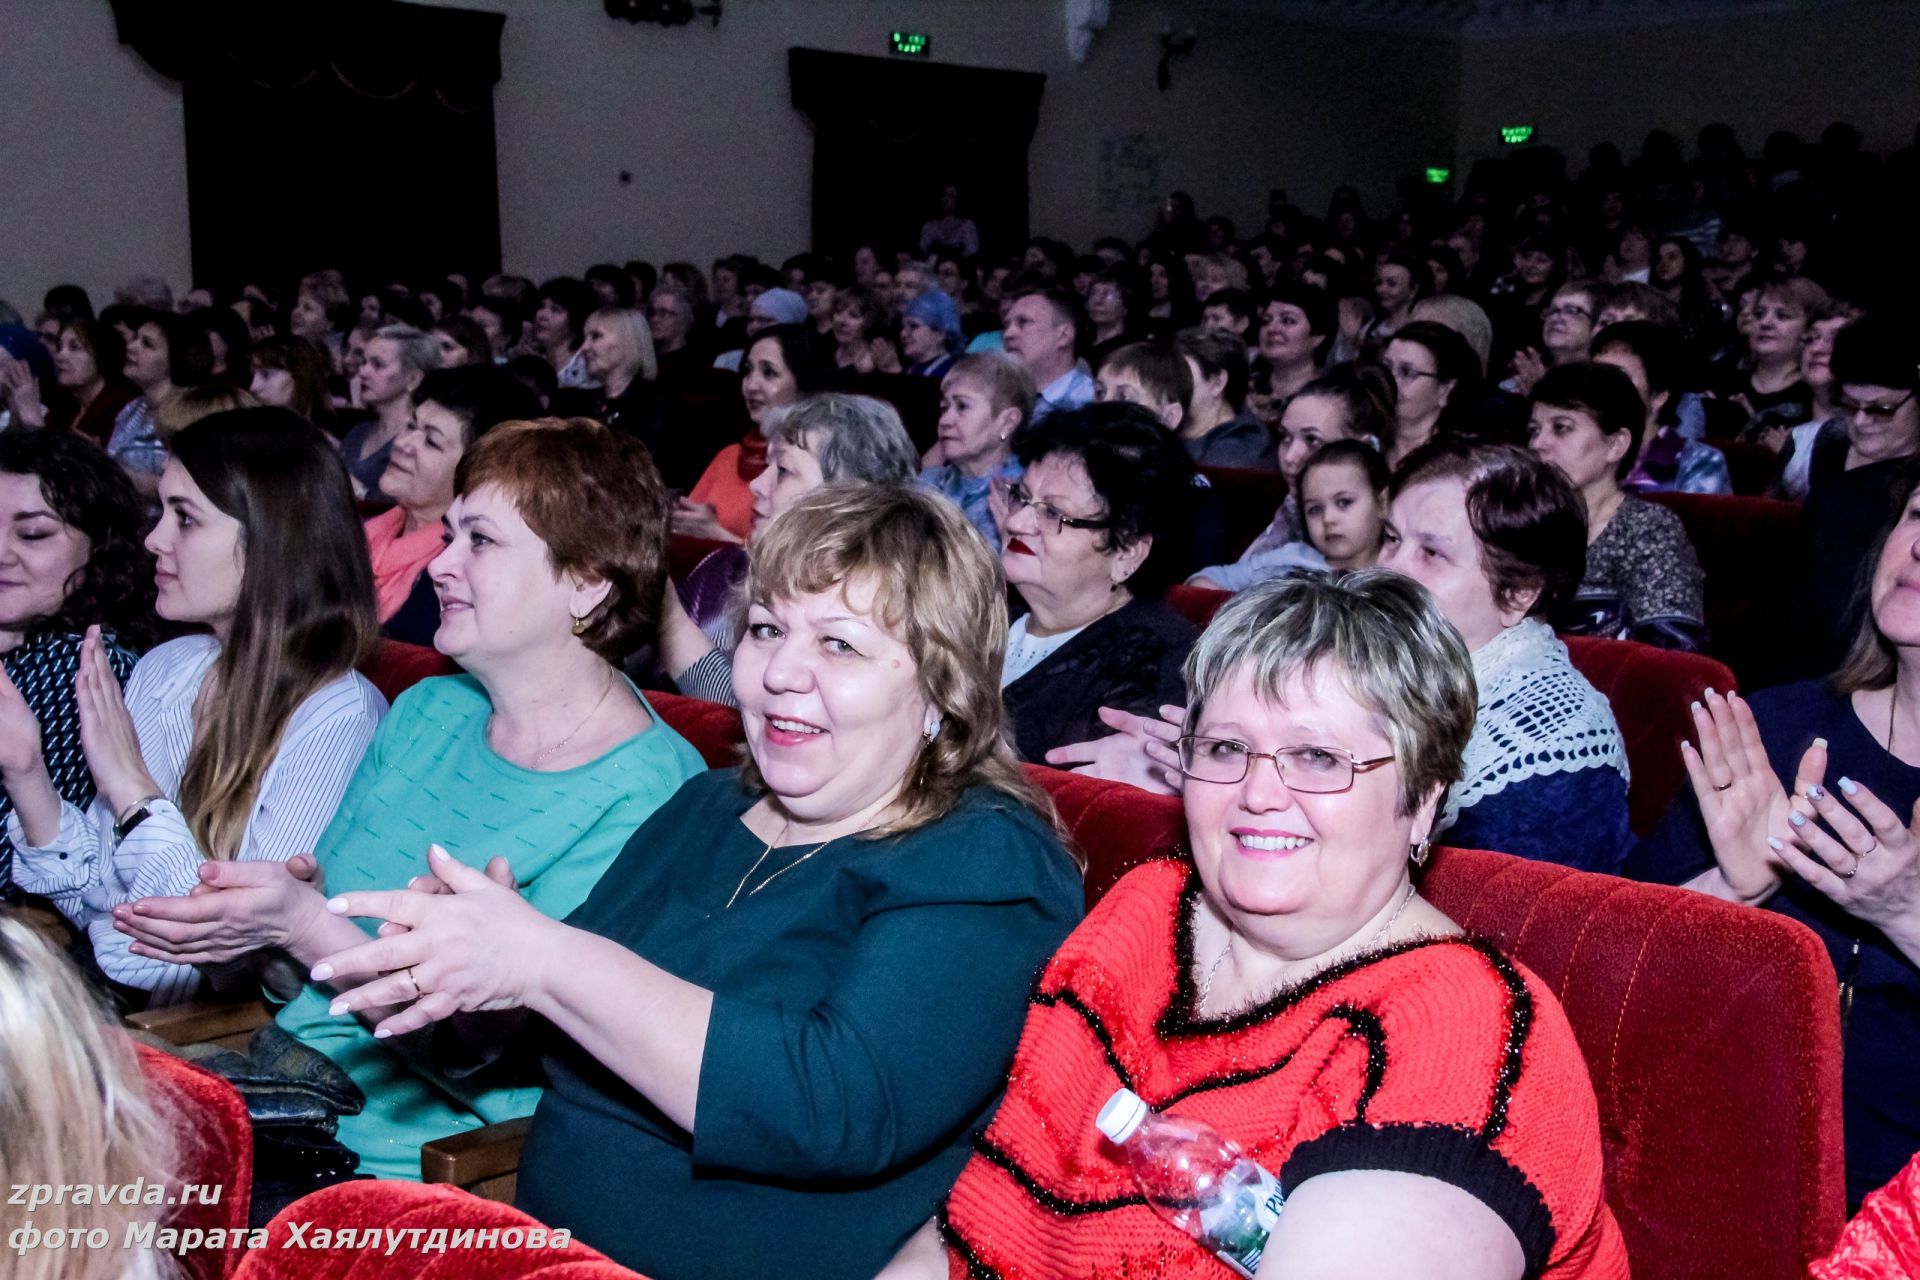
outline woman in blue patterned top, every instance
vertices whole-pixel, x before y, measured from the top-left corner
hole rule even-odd
[[[84,631],[91,625],[101,625],[106,656],[114,675],[124,683],[141,651],[155,638],[153,563],[140,541],[141,503],[126,476],[95,444],[68,431],[23,431],[0,433],[0,652],[6,680],[16,686],[41,727],[47,767],[59,796],[82,810],[91,803],[96,788],[80,745],[74,683]],[[11,881],[12,846],[4,827],[12,801],[0,790],[0,900],[17,896]]]
[[[943,378],[937,443],[928,456],[918,484],[954,501],[996,552],[1000,545],[999,533],[990,509],[989,494],[994,480],[1018,480],[1022,467],[1012,456],[1011,439],[1030,419],[1037,391],[1027,366],[1000,352],[982,352],[962,357]]]

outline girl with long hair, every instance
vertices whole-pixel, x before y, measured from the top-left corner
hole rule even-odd
[[[98,625],[87,630],[75,683],[81,742],[99,792],[86,812],[61,797],[48,776],[41,726],[11,681],[0,681],[0,782],[15,807],[6,827],[15,847],[15,878],[22,888],[46,896],[92,938],[95,960],[132,1003],[168,1004],[192,995],[199,971],[135,956],[111,924],[116,908],[141,897],[183,895],[195,888],[203,860],[283,861],[310,849],[333,815],[386,704],[355,668],[371,649],[377,628],[368,555],[343,465],[323,434],[290,411],[263,407],[216,414],[179,432],[160,482],[163,516],[145,544],[156,558],[157,612],[168,621],[207,629],[157,647],[138,663],[122,698]]]

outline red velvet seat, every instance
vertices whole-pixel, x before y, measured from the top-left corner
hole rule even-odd
[[[384,1181],[360,1181],[336,1185],[295,1201],[269,1222],[269,1244],[246,1255],[235,1274],[235,1280],[463,1280],[472,1277],[501,1280],[640,1280],[639,1275],[583,1244],[571,1241],[565,1249],[523,1247],[530,1229],[549,1234],[535,1219],[511,1207],[446,1186]],[[522,1247],[462,1248],[427,1252],[424,1247],[441,1231],[443,1244],[468,1231],[521,1232]],[[358,1242],[360,1231],[372,1228],[383,1232],[380,1245],[363,1247]],[[398,1247],[389,1252],[385,1232],[400,1232]],[[343,1229],[353,1232],[348,1245],[335,1244]],[[327,1247],[312,1247],[312,1241],[327,1239]]]
[[[1763,496],[1781,467],[1781,456],[1761,444],[1722,440],[1711,445],[1721,451],[1727,462],[1733,494],[1743,496]]]
[[[730,767],[740,762],[739,748],[743,742],[740,714],[736,709],[700,699],[670,693],[649,691],[647,698],[667,724],[689,741],[711,768]]]
[[[378,642],[374,654],[362,668],[362,673],[390,703],[421,679],[458,673],[461,669],[452,659],[430,647],[415,645],[383,638]]]
[[[1286,494],[1286,484],[1277,473],[1233,468],[1207,467],[1201,469],[1220,499],[1230,542],[1236,556],[1268,527]]]
[[[1759,497],[1660,493],[1646,496],[1674,511],[1682,521],[1705,572],[1705,620],[1709,633],[1707,652],[1730,667],[1745,689],[1758,689],[1792,676],[1794,655],[1779,645],[1779,618],[1802,555],[1801,511],[1797,504]]]
[[[1203,629],[1209,625],[1214,615],[1231,597],[1231,593],[1217,589],[1180,584],[1168,589],[1165,599],[1167,604],[1190,622]]]
[[[1723,663],[1702,655],[1671,651],[1631,641],[1565,636],[1572,663],[1610,701],[1624,741],[1631,777],[1628,800],[1633,831],[1644,836],[1658,821],[1687,780],[1678,742],[1694,735],[1689,707],[1707,687],[1726,692],[1735,687],[1733,674]]]
[[[240,1255],[248,1219],[253,1151],[252,1134],[246,1107],[236,1090],[224,1080],[169,1054],[140,1044],[135,1048],[156,1108],[172,1121],[176,1153],[175,1173],[181,1182],[219,1190],[218,1203],[200,1203],[200,1196],[177,1207],[160,1225],[181,1230],[220,1231],[227,1248],[192,1248],[179,1258],[182,1274],[192,1280],[219,1280],[231,1273]]]

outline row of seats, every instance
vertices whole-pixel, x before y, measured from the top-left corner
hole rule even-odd
[[[1483,851],[1440,849],[1423,877],[1422,893],[1470,931],[1489,938],[1540,976],[1564,1005],[1593,1075],[1606,1153],[1607,1194],[1625,1236],[1635,1275],[1655,1280],[1712,1277],[1789,1280],[1832,1245],[1843,1219],[1839,1038],[1832,967],[1814,935],[1792,921],[1674,888],[1645,885]],[[1090,904],[1131,867],[1151,858],[1183,855],[1184,825],[1178,799],[1030,765],[1089,864],[1085,883]],[[277,1220],[344,1226],[525,1226],[514,1211],[450,1188],[362,1182],[299,1201]],[[243,1221],[249,1147],[243,1110],[224,1084],[179,1061],[148,1053],[149,1068],[225,1137],[193,1148],[181,1177],[234,1188],[221,1207],[182,1210],[202,1227]],[[241,1258],[239,1251],[201,1250],[187,1258],[187,1274],[201,1280],[272,1277],[470,1275],[479,1261],[454,1255],[374,1257],[359,1249],[324,1255],[275,1247]],[[672,694],[652,696],[660,715],[716,766],[737,760],[741,736],[737,712]],[[605,1278],[630,1275],[587,1249],[561,1254],[520,1253],[486,1260],[487,1275]],[[389,696],[449,665],[440,655],[385,645],[368,674]],[[1677,655],[1638,656],[1623,642],[1589,642],[1621,673],[1649,661],[1657,671]],[[509,1194],[511,1155],[487,1165],[489,1192]],[[468,1150],[483,1147],[491,1130],[462,1136]]]

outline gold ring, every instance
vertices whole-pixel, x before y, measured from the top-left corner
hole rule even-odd
[[[1713,787],[1716,792],[1723,792],[1730,789],[1735,784],[1731,781],[1724,784],[1718,784]]]
[[[423,993],[414,975],[413,966],[409,966],[403,971],[408,978],[410,984],[414,986],[415,991],[414,1000],[420,998]]]

